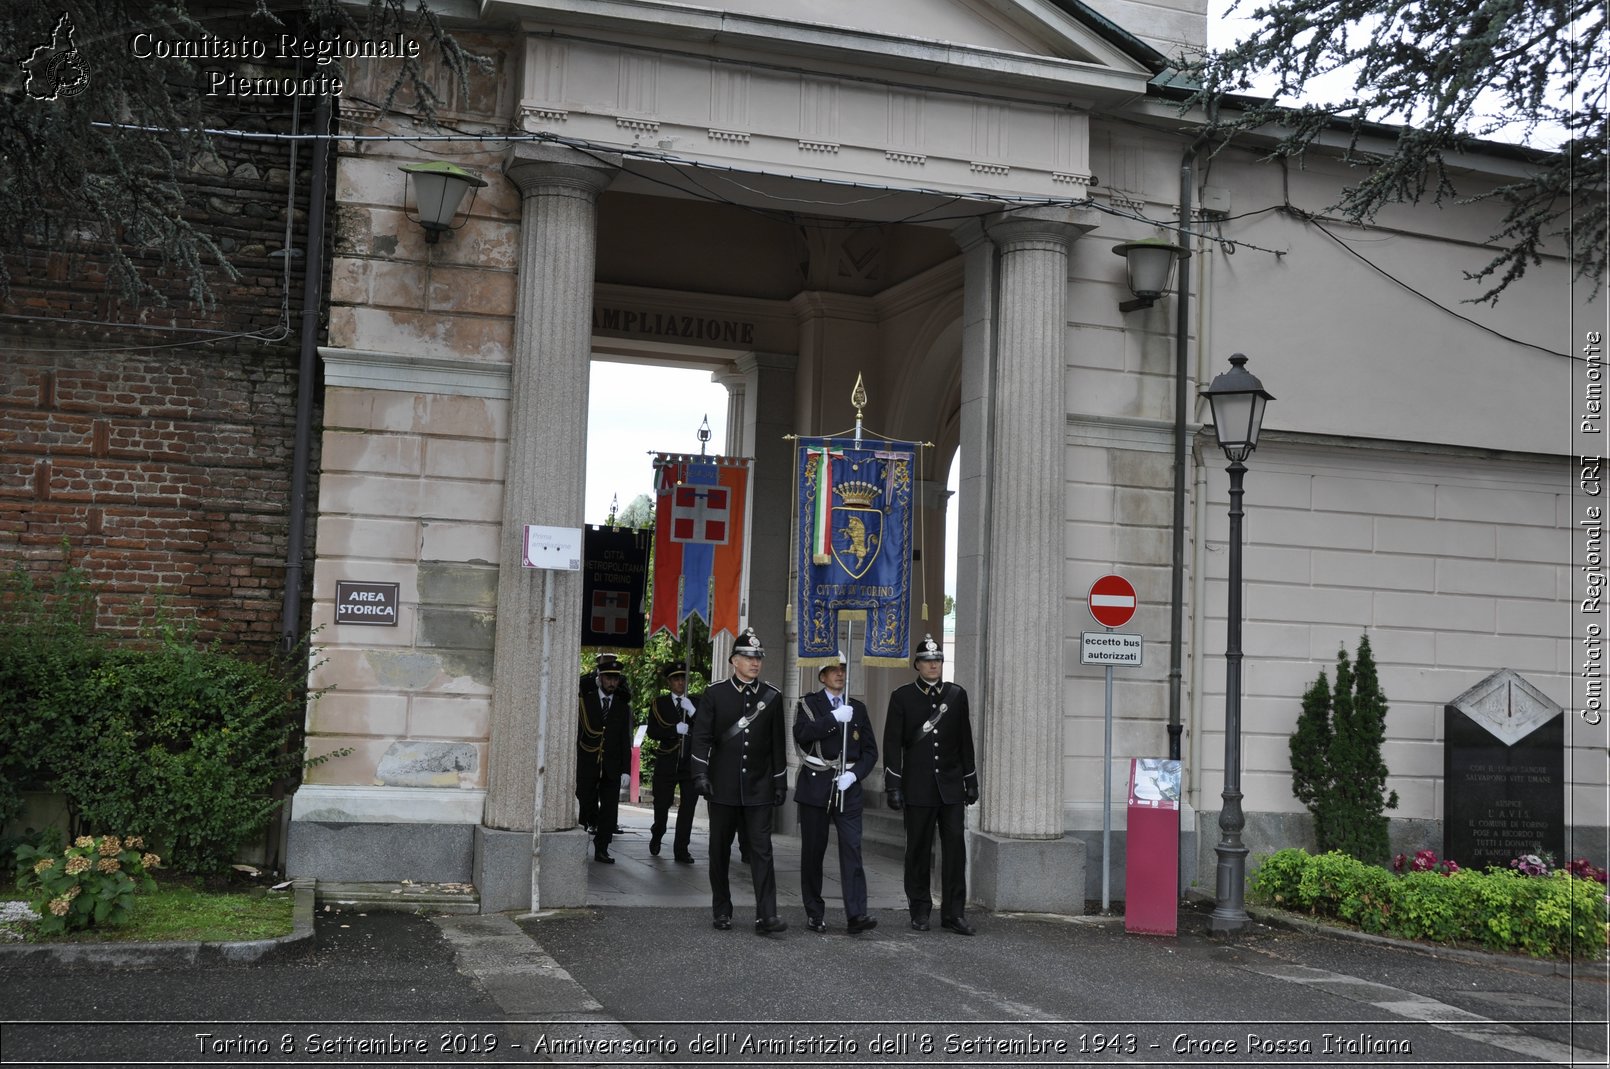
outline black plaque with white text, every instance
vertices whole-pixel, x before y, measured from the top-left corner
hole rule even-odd
[[[390,583],[337,580],[335,624],[358,624],[372,626],[398,626],[399,583]]]
[[[1501,673],[1445,707],[1444,730],[1445,782],[1444,855],[1466,868],[1507,867],[1512,859],[1525,854],[1549,853],[1558,861],[1564,861],[1565,829],[1564,713],[1517,676],[1503,679]]]

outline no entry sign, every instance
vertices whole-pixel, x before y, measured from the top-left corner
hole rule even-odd
[[[1128,580],[1118,575],[1105,575],[1095,581],[1090,589],[1087,600],[1091,616],[1099,623],[1106,627],[1113,628],[1121,627],[1132,618],[1136,607],[1136,597],[1134,588]]]

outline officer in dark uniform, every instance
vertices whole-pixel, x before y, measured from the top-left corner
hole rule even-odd
[[[595,670],[581,677],[576,755],[576,790],[582,825],[594,831],[594,860],[607,864],[615,863],[608,849],[617,826],[619,794],[629,781],[633,719],[630,696],[614,654],[598,654]]]
[[[797,705],[793,729],[795,742],[805,754],[796,787],[801,839],[801,890],[809,930],[819,933],[827,931],[822,893],[824,859],[830,825],[837,829],[839,865],[849,933],[856,934],[874,929],[878,922],[867,915],[867,885],[862,863],[862,781],[877,764],[875,734],[864,703],[845,695],[846,663],[841,653],[836,662],[823,666],[817,675],[824,688],[806,695]]]
[[[771,837],[774,809],[787,801],[786,729],[780,691],[759,679],[765,651],[752,629],[746,628],[737,640],[729,658],[733,676],[703,691],[692,728],[694,788],[709,799],[710,865],[714,928],[730,929],[732,910],[728,874],[732,839],[740,824],[748,828],[750,864],[756,901],[756,932],[762,934],[786,931],[787,923],[778,916]]]
[[[885,784],[890,809],[903,810],[907,840],[904,869],[904,885],[910,907],[912,929],[927,932],[932,905],[930,886],[934,834],[937,827],[943,856],[941,918],[943,928],[969,937],[975,933],[965,918],[966,881],[964,835],[964,807],[978,801],[979,791],[967,694],[961,686],[943,681],[943,651],[928,635],[913,660],[919,678],[895,690],[890,698],[884,738]]]
[[[690,852],[691,835],[698,798],[692,786],[692,771],[690,731],[696,705],[687,695],[687,670],[679,666],[670,666],[662,674],[670,693],[657,698],[649,717],[647,736],[658,743],[652,775],[654,818],[651,828],[650,853],[658,857],[673,796],[679,786],[681,790],[673,842],[675,861],[686,863],[695,861]]]

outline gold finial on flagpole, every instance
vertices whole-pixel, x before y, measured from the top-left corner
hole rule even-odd
[[[863,410],[868,401],[862,375],[858,373],[857,380],[853,388],[850,400],[856,411],[855,432],[854,436],[857,447],[861,444],[863,433]]]

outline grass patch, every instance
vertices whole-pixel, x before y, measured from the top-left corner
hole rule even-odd
[[[137,895],[131,923],[117,927],[96,927],[51,937],[40,936],[31,922],[23,921],[0,924],[1,940],[35,943],[115,943],[138,942],[243,941],[289,936],[293,929],[293,894],[289,891],[212,892],[187,883],[160,882],[155,892]],[[0,887],[0,900],[24,900],[13,884]]]

